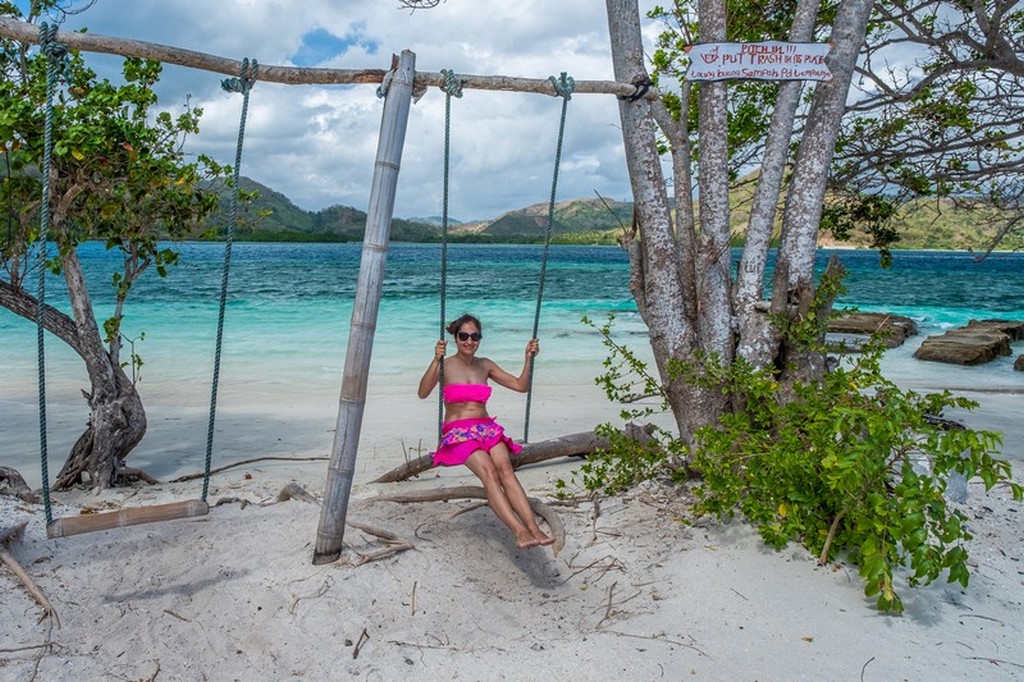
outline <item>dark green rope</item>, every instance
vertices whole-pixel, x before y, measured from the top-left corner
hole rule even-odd
[[[49,485],[48,462],[45,362],[45,279],[48,268],[47,261],[48,234],[50,219],[50,187],[53,140],[53,100],[58,78],[68,73],[69,63],[66,46],[56,41],[57,26],[50,27],[45,22],[40,25],[40,46],[48,61],[42,169],[42,200],[40,212],[40,230],[38,238],[38,285],[36,310],[38,367],[38,394],[41,472],[46,524],[50,525],[53,520]]]
[[[551,188],[539,278],[538,292],[531,338],[538,338],[540,317],[542,305],[554,211],[567,110],[567,106],[574,88],[574,80],[563,71],[558,80],[553,76],[548,77],[557,95],[562,97],[562,104]],[[534,359],[531,355],[529,360],[528,381],[523,436],[523,441],[528,443],[534,372]]]
[[[439,340],[445,340],[446,324],[447,257],[449,214],[450,130],[451,116],[451,97],[462,98],[463,81],[457,77],[453,71],[442,69],[441,73],[446,80],[442,89],[445,91],[445,116],[443,170],[441,251],[440,280],[440,319]],[[438,439],[440,443],[443,429],[444,403],[443,393],[444,379],[444,357],[442,356],[439,366],[438,393]]]
[[[240,92],[243,97],[233,173],[234,190],[231,195],[229,219],[226,236],[225,251],[221,283],[210,406],[202,493],[201,500],[206,501],[208,494],[211,471],[212,455],[224,324],[233,237],[238,215],[238,197],[240,190],[240,169],[250,91],[257,77],[258,65],[256,60],[243,59],[240,77],[222,80],[222,88],[229,92]]]

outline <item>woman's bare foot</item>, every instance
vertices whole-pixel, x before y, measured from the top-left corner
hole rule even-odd
[[[532,533],[532,537],[535,544],[532,546],[548,546],[553,544],[557,541],[555,539],[547,535],[538,529]]]
[[[518,548],[523,549],[533,548],[541,545],[542,544],[541,540],[535,537],[531,534],[527,532],[523,532],[522,534],[516,534],[516,544]]]

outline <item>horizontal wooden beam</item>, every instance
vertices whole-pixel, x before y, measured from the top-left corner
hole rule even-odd
[[[124,508],[117,511],[87,514],[56,519],[47,526],[47,536],[51,539],[97,531],[174,519],[204,516],[209,512],[209,504],[201,499],[157,505]]]
[[[144,58],[237,77],[241,72],[242,61],[156,43],[81,32],[58,31],[55,38],[72,50]],[[267,65],[260,62],[256,80],[286,84],[378,84],[382,82],[388,69],[345,69]],[[464,89],[528,92],[554,96],[558,95],[549,79],[526,78],[498,75],[458,74]],[[573,94],[611,94],[621,96],[633,96],[638,90],[633,84],[602,80],[575,80]],[[6,17],[0,17],[0,37],[30,44],[39,43],[39,29],[36,25]],[[421,91],[430,86],[443,87],[445,80],[441,73],[417,71],[414,80],[414,91]],[[658,96],[653,87],[643,95],[649,98]],[[245,55],[256,59],[259,55]]]

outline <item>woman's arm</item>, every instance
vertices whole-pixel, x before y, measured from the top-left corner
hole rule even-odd
[[[533,359],[539,352],[539,339],[531,339],[525,347],[523,367],[518,377],[507,372],[492,361],[487,360],[488,376],[498,384],[515,391],[526,392],[529,388],[530,371]]]
[[[447,342],[439,339],[435,345],[435,355],[425,371],[419,383],[417,394],[419,398],[424,399],[428,397],[439,381],[440,371],[440,365],[444,357]]]

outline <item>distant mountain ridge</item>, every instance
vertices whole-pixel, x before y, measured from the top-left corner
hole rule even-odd
[[[240,223],[235,232],[237,239],[255,241],[288,241],[331,242],[362,241],[367,217],[366,212],[339,204],[317,211],[307,211],[297,206],[286,196],[245,176],[240,181],[243,192],[258,192],[257,198],[241,208]],[[893,248],[962,250],[984,248],[995,233],[997,221],[990,212],[979,209],[972,211],[950,206],[937,213],[925,206],[907,205],[900,218],[902,235]],[[599,198],[564,200],[555,204],[552,219],[552,242],[566,244],[615,244],[624,229],[633,224],[633,203]],[[549,204],[542,203],[507,212],[491,220],[465,222],[449,217],[449,240],[455,242],[543,242]],[[441,240],[441,217],[392,220],[391,237],[393,241],[436,242]],[[732,196],[734,244],[742,244],[749,203],[749,192],[738,191]],[[223,237],[228,220],[230,192],[226,184],[220,183],[221,211],[204,225],[208,236]],[[854,233],[850,241],[840,243],[823,234],[819,242],[823,246],[868,246],[868,236]],[[1018,237],[1000,246],[1011,249],[1024,247],[1024,239]]]
[[[308,211],[297,206],[285,195],[246,177],[241,177],[240,182],[242,192],[255,192],[259,195],[249,203],[240,207],[240,222],[235,231],[235,239],[258,241],[362,241],[367,217],[365,212],[352,207],[337,205],[317,211]],[[555,241],[580,241],[572,236],[584,237],[590,243],[614,243],[614,238],[606,233],[632,221],[632,203],[597,199],[582,199],[557,203],[553,213],[552,234]],[[548,204],[537,204],[525,208],[507,212],[494,220],[465,222],[449,217],[449,239],[456,241],[530,242],[543,240],[548,210]],[[442,217],[431,217],[408,219],[394,218],[390,238],[395,241],[426,242],[440,241]],[[229,217],[231,191],[226,183],[220,183],[217,189],[221,196],[221,210],[203,226],[216,237],[223,237]]]

